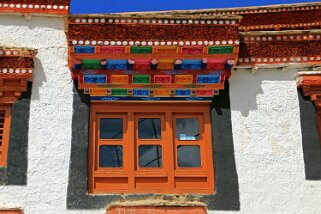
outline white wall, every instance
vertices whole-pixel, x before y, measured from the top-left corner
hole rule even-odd
[[[321,181],[309,181],[305,180],[300,128],[299,107],[296,88],[294,80],[295,71],[282,71],[266,70],[255,73],[240,70],[233,73],[230,83],[230,91],[236,164],[239,178],[241,211],[236,213],[319,213],[321,209]],[[48,213],[79,213],[83,214],[88,213],[103,214],[106,210],[78,211],[66,211],[66,202],[71,136],[72,106],[72,84],[70,72],[67,66],[67,44],[64,29],[63,19],[55,18],[33,17],[31,21],[27,21],[21,16],[0,16],[0,46],[28,47],[38,49],[32,92],[29,130],[27,186],[0,186],[0,208],[13,208],[22,207],[27,214]],[[217,210],[209,213],[219,213]]]
[[[294,80],[295,78],[296,70],[281,71],[280,69],[264,69],[254,73],[244,70],[238,70],[233,72],[230,82],[231,113],[236,164],[239,184],[241,213],[320,213],[321,207],[321,181],[307,181],[305,178],[305,172],[303,159],[302,140],[300,122],[300,111],[296,84]]]
[[[4,186],[0,186],[0,207],[8,208],[17,207],[22,207],[26,213],[63,213],[66,206],[66,198],[70,148],[71,128],[72,106],[72,84],[70,72],[67,66],[67,45],[64,27],[63,18],[57,18],[33,17],[31,21],[26,21],[23,16],[0,16],[0,46],[26,47],[38,49],[38,53],[36,61],[34,76],[30,110],[29,133],[28,156],[29,160],[28,165],[27,187]]]

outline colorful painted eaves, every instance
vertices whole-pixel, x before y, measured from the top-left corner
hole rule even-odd
[[[56,16],[65,16],[69,14],[69,10],[70,0],[0,0],[0,13],[16,13],[34,15]]]
[[[37,51],[33,49],[19,48],[4,47],[0,47],[0,104],[12,104],[20,97],[21,93],[27,90],[27,81],[32,80],[34,64],[34,58],[37,53]]]
[[[207,17],[215,15],[238,15],[242,17],[239,27],[240,47],[240,51],[239,60],[237,64],[240,67],[248,67],[270,65],[274,66],[279,65],[298,64],[315,66],[321,64],[320,44],[321,12],[321,3],[306,3],[302,4],[282,5],[255,7],[236,8],[226,9],[200,10],[190,11],[170,11],[165,14],[177,15],[186,14]]]
[[[69,59],[69,65],[73,72],[73,77],[78,80],[79,88],[90,94],[93,100],[115,99],[120,100],[167,100],[211,100],[212,96],[218,94],[218,89],[224,89],[224,80],[229,77],[231,69],[237,59],[239,43],[238,29],[240,17],[236,16],[223,17],[217,16],[202,18],[195,16],[178,16],[150,14],[146,15],[129,15],[119,14],[115,15],[84,15],[70,16],[69,21],[68,37],[70,54]]]

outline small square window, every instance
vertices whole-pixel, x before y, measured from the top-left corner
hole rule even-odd
[[[104,118],[100,120],[100,139],[122,139],[123,137],[123,122],[122,118]]]
[[[178,146],[177,149],[177,155],[178,167],[201,167],[201,166],[200,147],[196,145],[192,146]]]
[[[199,123],[198,119],[194,118],[180,118],[176,119],[176,138],[179,140],[199,140]]]
[[[104,146],[100,146],[99,162],[99,166],[102,167],[122,167],[123,165],[123,147],[119,145],[113,145],[109,146],[103,145]]]
[[[161,139],[161,119],[159,118],[140,118],[138,121],[138,133],[139,139]]]
[[[140,145],[139,148],[139,166],[142,167],[162,167],[162,147],[159,145]]]

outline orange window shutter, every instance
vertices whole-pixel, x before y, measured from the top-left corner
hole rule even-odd
[[[6,166],[7,162],[7,156],[9,140],[10,127],[11,117],[11,107],[9,106],[0,106],[0,166]]]

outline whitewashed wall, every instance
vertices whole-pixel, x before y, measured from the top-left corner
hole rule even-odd
[[[11,186],[0,186],[0,207],[7,208],[22,207],[27,214],[40,213],[64,213],[66,209],[66,198],[70,149],[72,106],[72,83],[69,69],[67,67],[67,46],[66,37],[64,31],[64,20],[60,18],[32,17],[31,21],[27,21],[23,16],[0,16],[0,46],[26,47],[31,48],[38,49],[38,53],[35,66],[30,111],[28,152],[28,166],[27,187]]]
[[[230,83],[230,91],[235,154],[237,170],[239,179],[241,209],[238,213],[320,213],[321,207],[321,181],[309,181],[305,180],[300,127],[299,106],[294,78],[295,71],[266,70],[253,73],[241,70],[233,73]],[[70,73],[67,67],[67,44],[64,29],[64,19],[58,18],[32,17],[31,21],[25,20],[23,16],[0,16],[0,46],[28,47],[38,49],[32,92],[29,130],[27,186],[0,186],[0,208],[23,208],[26,214],[49,213],[55,214],[60,213],[103,214],[106,210],[79,211],[66,211],[66,202],[71,136],[72,106],[72,83]],[[211,213],[221,213],[221,211],[212,211]]]
[[[305,178],[300,121],[300,113],[298,97],[295,79],[296,69],[285,71],[278,69],[265,69],[252,73],[251,71],[239,70],[233,72],[230,82],[230,91],[232,123],[236,165],[239,182],[240,200],[241,208],[240,213],[303,213],[316,214],[321,212],[321,181],[307,181]],[[216,210],[211,213],[217,213]]]

